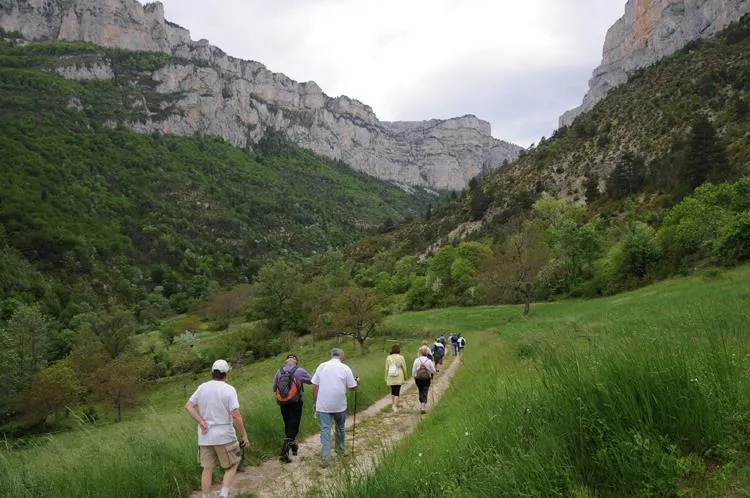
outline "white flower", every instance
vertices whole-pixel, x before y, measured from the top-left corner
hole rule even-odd
[[[417,455],[421,458],[422,457],[422,453],[421,452]]]

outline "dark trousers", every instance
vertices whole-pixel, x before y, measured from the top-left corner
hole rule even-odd
[[[301,420],[303,403],[302,401],[299,402],[279,405],[284,423],[284,428],[285,438],[284,445],[282,449],[282,455],[287,455],[289,449],[290,443],[295,442],[298,433]]]
[[[420,403],[427,403],[427,397],[428,393],[431,383],[431,379],[415,379],[415,383],[418,389],[419,395],[419,399]]]

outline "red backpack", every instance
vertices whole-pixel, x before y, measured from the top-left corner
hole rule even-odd
[[[275,393],[278,404],[298,403],[301,398],[301,393],[294,378],[294,374],[297,368],[295,367],[287,373],[282,367],[278,373],[277,387]]]

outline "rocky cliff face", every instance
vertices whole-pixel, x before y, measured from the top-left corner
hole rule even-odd
[[[628,0],[622,17],[609,29],[604,43],[602,64],[595,69],[582,105],[563,114],[560,119],[560,125],[569,125],[580,114],[589,110],[613,88],[625,82],[635,70],[648,66],[683,47],[689,42],[701,37],[712,35],[750,11],[750,0]]]
[[[138,131],[186,135],[197,133],[217,135],[238,146],[256,143],[270,130],[280,131],[295,143],[326,157],[345,162],[354,168],[379,178],[406,184],[441,189],[461,189],[477,174],[499,167],[504,161],[516,158],[522,148],[491,137],[489,124],[473,116],[418,122],[380,122],[370,107],[347,97],[329,98],[314,82],[298,83],[281,74],[269,71],[263,64],[231,57],[204,40],[192,42],[188,31],[165,20],[162,5],[158,2],[143,6],[135,0],[0,0],[0,29],[21,33],[28,40],[56,39],[88,41],[105,46],[167,53],[180,60],[150,74],[158,92],[179,97],[167,112],[152,113],[152,119],[125,124]],[[86,67],[71,66],[58,69],[58,73],[68,78],[112,78],[114,72],[101,61]]]

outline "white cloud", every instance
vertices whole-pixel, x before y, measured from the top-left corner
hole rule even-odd
[[[418,120],[472,113],[492,123],[494,136],[525,145],[555,130],[558,115],[581,102],[592,70],[600,61],[605,32],[624,11],[624,0],[339,0],[215,0],[210,3],[198,0],[163,0],[166,18],[190,30],[193,39],[206,38],[232,56],[260,61],[270,69],[300,81],[315,80],[329,96],[344,94],[370,105],[381,120]]]

